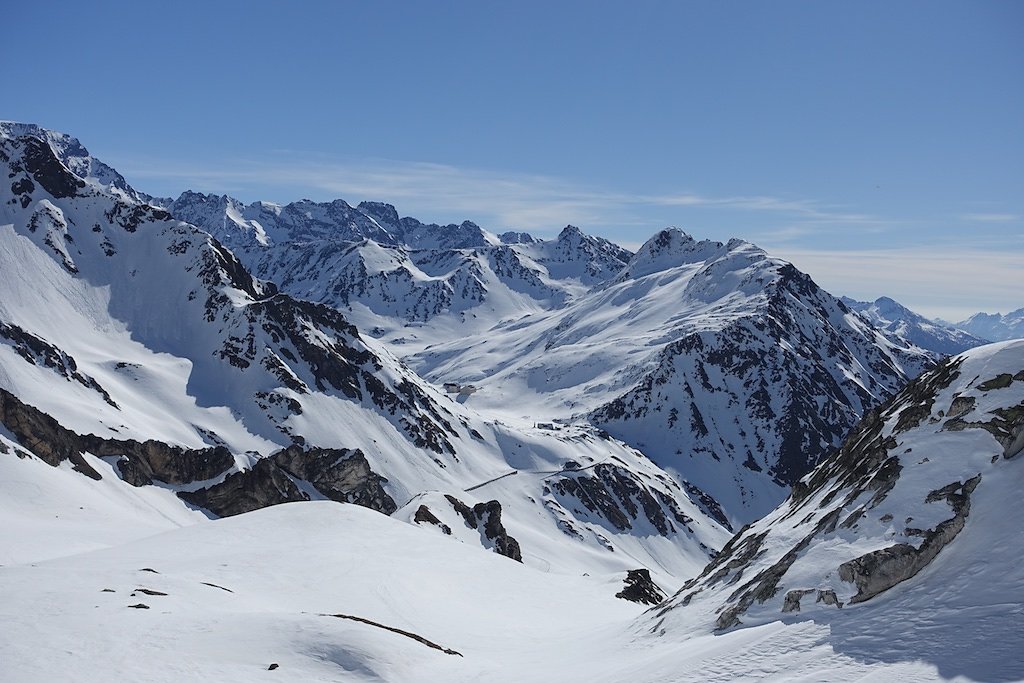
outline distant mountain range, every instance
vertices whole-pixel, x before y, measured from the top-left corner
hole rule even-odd
[[[1024,338],[1024,307],[1005,314],[998,314],[978,313],[963,321],[956,323],[955,327],[965,330],[980,337],[996,341]]]
[[[885,296],[872,302],[856,301],[847,297],[842,297],[842,301],[853,310],[859,313],[877,327],[899,336],[922,348],[943,355],[952,355],[988,343],[989,339],[972,334],[959,325],[955,326],[927,319]]]
[[[512,419],[587,421],[605,429],[719,501],[732,523],[745,524],[780,502],[786,490],[839,440],[863,411],[896,389],[937,358],[894,334],[884,336],[789,264],[744,241],[698,241],[674,228],[655,234],[635,254],[569,225],[552,241],[516,234],[510,242],[471,223],[442,227],[400,217],[390,205],[300,202],[279,207],[259,202],[245,207],[228,197],[186,193],[167,205],[168,211],[199,226],[232,248],[248,269],[291,294],[337,307],[360,329],[368,331],[428,380],[471,383],[483,389],[472,403]],[[741,417],[728,406],[747,406]]]

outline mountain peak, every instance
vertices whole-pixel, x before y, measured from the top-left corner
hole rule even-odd
[[[29,137],[41,141],[51,149],[55,157],[75,175],[92,185],[98,185],[121,193],[133,199],[144,201],[144,197],[128,184],[122,175],[109,166],[91,156],[89,152],[77,138],[64,133],[44,128],[36,124],[7,121],[0,121],[0,137],[8,138]]]
[[[584,239],[588,236],[579,228],[568,223],[562,230],[557,237],[557,241],[562,242]]]
[[[646,241],[629,262],[626,269],[620,274],[619,279],[638,278],[690,263],[702,262],[722,249],[722,243],[708,240],[698,242],[690,235],[674,226],[660,231]]]

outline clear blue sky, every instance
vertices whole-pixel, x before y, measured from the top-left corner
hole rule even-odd
[[[0,118],[34,122],[73,134],[143,191],[175,196],[185,188],[283,202],[300,198],[390,201],[402,214],[445,223],[469,218],[496,232],[515,227],[550,237],[568,222],[633,247],[665,225],[677,225],[699,238],[743,237],[793,261],[833,292],[863,298],[890,295],[926,314],[958,318],[978,310],[1004,311],[1024,305],[1024,3],[1020,2],[491,2],[207,2],[15,2],[6,7],[1,53],[6,78]]]

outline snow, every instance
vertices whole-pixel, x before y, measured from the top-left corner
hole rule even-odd
[[[679,351],[682,339],[713,345],[717,335],[753,334],[738,347],[794,367],[838,337],[845,340],[825,371],[851,391],[880,400],[888,390],[878,364],[909,374],[924,355],[818,293],[801,297],[785,289],[793,334],[776,339],[752,333],[760,323],[781,325],[767,299],[789,266],[743,241],[699,242],[677,229],[658,234],[634,255],[570,226],[555,240],[507,245],[472,222],[441,229],[398,217],[392,206],[302,202],[282,206],[187,193],[174,202],[176,217],[204,224],[260,275],[271,274],[286,291],[333,303],[369,337],[311,314],[294,316],[296,332],[328,357],[360,358],[343,367],[378,381],[384,398],[376,404],[362,378],[355,397],[335,388],[283,336],[274,306],[301,305],[246,276],[207,233],[157,212],[113,170],[92,159],[75,138],[20,124],[0,123],[0,141],[17,153],[16,135],[37,135],[88,185],[74,197],[54,197],[39,187],[25,203],[0,185],[0,322],[19,327],[60,359],[56,366],[26,357],[14,339],[0,338],[0,386],[78,433],[198,447],[224,443],[241,471],[302,435],[307,445],[360,449],[400,508],[391,516],[326,500],[309,482],[293,480],[312,499],[218,520],[181,502],[175,492],[208,484],[129,486],[111,459],[82,455],[101,480],[43,462],[0,427],[0,680],[112,680],[622,681],[828,680],[965,678],[1003,681],[1024,679],[1024,572],[1019,566],[1024,510],[1017,505],[1022,459],[1000,460],[1001,446],[984,430],[942,431],[939,414],[958,395],[976,399],[975,416],[1024,403],[1024,382],[985,392],[977,383],[1024,367],[1024,342],[986,346],[964,356],[961,377],[940,393],[921,427],[896,433],[901,404],[885,419],[904,467],[895,489],[859,525],[824,534],[798,555],[774,598],[745,612],[740,628],[714,633],[715,612],[736,586],[710,587],[689,606],[654,612],[615,597],[627,570],[645,566],[669,595],[700,571],[730,535],[680,482],[707,483],[738,527],[744,514],[769,513],[743,533],[770,533],[747,578],[807,537],[804,511],[792,516],[784,487],[754,470],[769,468],[770,439],[750,453],[753,469],[678,453],[654,463],[646,454],[673,454],[689,430],[661,431],[636,417],[618,441],[587,423],[586,414],[628,395],[651,413],[688,404],[687,390],[709,383],[699,406],[723,453],[754,442],[769,418],[747,419],[740,372]],[[965,529],[920,575],[865,603],[837,609],[806,600],[800,613],[779,612],[789,588],[832,588],[846,602],[854,589],[833,574],[839,563],[894,542],[920,543],[903,520],[928,528],[951,515],[946,501],[924,502],[930,490],[982,473]],[[500,501],[504,528],[521,546],[523,563],[493,553],[494,540],[466,524],[446,496],[473,504]],[[628,483],[623,529],[564,485],[611,474]],[[414,446],[407,422],[436,427],[451,449]],[[331,614],[343,614],[419,635],[461,655],[448,654],[394,631]],[[475,384],[479,392],[454,397],[440,387],[446,381]],[[832,480],[804,504],[821,517]],[[672,527],[665,533],[643,508],[644,495]],[[452,531],[413,519],[423,505]],[[836,404],[819,395],[817,411],[838,420]],[[781,415],[786,395],[773,389],[766,405]]]

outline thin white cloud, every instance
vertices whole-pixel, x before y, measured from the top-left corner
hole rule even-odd
[[[1002,223],[1020,221],[1024,218],[1024,216],[1010,213],[972,213],[960,215],[962,220],[973,222]]]
[[[276,161],[241,161],[219,166],[212,164],[200,168],[173,163],[124,160],[118,164],[127,177],[175,182],[191,189],[252,196],[271,188],[279,195],[290,189],[319,194],[312,199],[344,198],[353,203],[364,200],[382,200],[395,203],[404,214],[438,216],[438,220],[452,220],[460,216],[471,216],[495,229],[554,230],[569,222],[593,228],[637,224],[637,208],[682,207],[778,215],[802,224],[822,226],[858,224],[877,227],[886,223],[869,215],[844,211],[809,200],[788,200],[765,196],[709,197],[697,193],[657,194],[598,191],[561,178],[539,175],[502,173],[433,163],[368,160],[334,162],[302,159],[288,159]],[[290,202],[298,196],[277,197]]]

